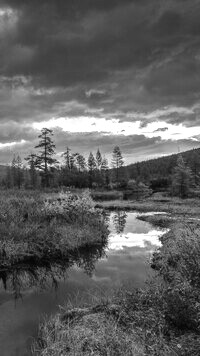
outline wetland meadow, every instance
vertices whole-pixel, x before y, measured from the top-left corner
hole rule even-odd
[[[1,282],[0,297],[1,320],[0,325],[1,356],[56,355],[182,355],[199,355],[200,349],[199,335],[200,319],[199,281],[200,277],[200,244],[199,240],[200,224],[198,217],[199,201],[167,198],[155,195],[143,201],[119,201],[93,202],[90,193],[87,189],[79,194],[67,192],[53,193],[5,191],[1,193],[0,216],[0,278]]]

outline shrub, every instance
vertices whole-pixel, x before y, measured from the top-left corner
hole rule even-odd
[[[77,220],[81,222],[90,215],[94,215],[95,213],[94,204],[92,199],[88,191],[84,191],[81,195],[72,194],[69,192],[64,193],[64,192],[60,193],[57,198],[49,198],[45,200],[43,212],[45,217],[49,219],[56,217],[57,218],[63,218],[69,221]]]

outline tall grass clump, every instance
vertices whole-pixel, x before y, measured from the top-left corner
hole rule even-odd
[[[144,356],[144,351],[143,346],[139,341],[137,336],[134,331],[127,333],[125,329],[119,325],[115,317],[114,318],[106,307],[97,313],[91,307],[91,312],[84,311],[74,310],[74,317],[67,319],[58,314],[50,319],[41,324],[39,332],[39,339],[34,344],[32,349],[35,356],[44,356],[48,355],[55,356],[67,355],[72,356],[77,355],[85,356],[92,355],[97,356],[101,355],[120,356],[120,355],[127,356]],[[79,317],[79,312],[84,314]]]
[[[67,254],[69,250],[85,245],[100,242],[106,239],[108,232],[105,222],[99,211],[94,209],[94,204],[87,191],[79,195],[68,193],[61,193],[52,197],[37,194],[33,195],[10,195],[0,197],[0,267],[4,266],[8,267],[15,263],[33,261],[37,262],[42,259],[59,258],[63,257]]]

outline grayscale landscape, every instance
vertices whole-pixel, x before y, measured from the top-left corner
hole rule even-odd
[[[200,356],[200,23],[200,0],[0,0],[0,272],[0,356]]]

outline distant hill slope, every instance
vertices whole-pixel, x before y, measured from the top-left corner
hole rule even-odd
[[[153,179],[161,178],[166,179],[170,179],[177,162],[178,154],[172,154],[172,155],[160,157],[161,158],[153,159],[136,163],[124,167],[127,171],[128,175],[130,179],[137,179],[139,176],[141,180],[147,181],[151,181]],[[187,164],[192,170],[196,177],[200,172],[200,148],[182,152],[181,154]]]

